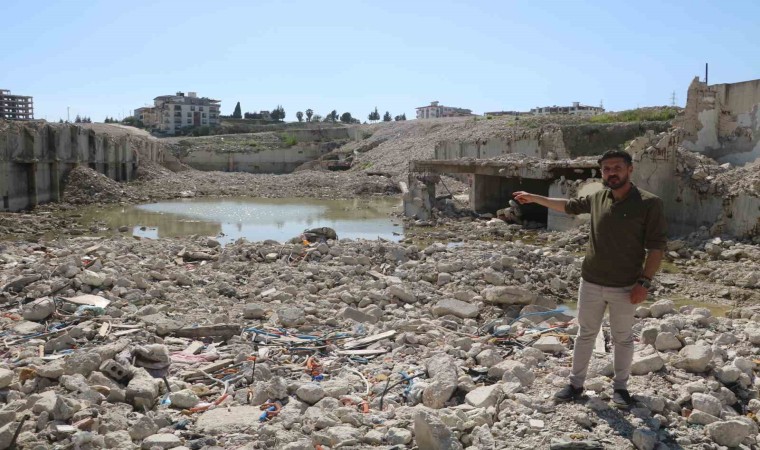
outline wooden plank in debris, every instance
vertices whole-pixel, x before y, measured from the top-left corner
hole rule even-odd
[[[373,270],[367,272],[369,275],[378,280],[386,281],[386,284],[401,284],[402,280],[398,277],[394,276],[385,275],[381,273]]]
[[[384,354],[390,350],[384,349],[356,349],[354,350],[338,350],[336,353],[340,355],[359,356],[372,356]]]
[[[113,333],[112,336],[117,337],[119,337],[136,333],[142,330],[140,329],[129,329],[125,330]]]
[[[343,348],[347,350],[352,349],[378,341],[383,339],[388,338],[396,334],[396,330],[390,330],[385,332],[378,334],[354,340],[351,340],[344,343]]]
[[[193,341],[189,346],[182,351],[182,353],[193,355],[197,354],[205,345],[203,342],[199,341]]]
[[[210,374],[221,369],[223,369],[230,365],[234,363],[234,360],[230,358],[231,359],[223,359],[184,373],[182,375],[183,378],[188,378],[199,375],[203,376],[203,372]]]
[[[100,327],[98,334],[101,337],[105,337],[108,333],[110,329],[110,325],[112,325],[108,322],[104,322]]]
[[[94,245],[85,249],[84,253],[87,255],[89,255],[96,252],[102,248],[102,245],[98,244]]]
[[[242,327],[237,324],[213,324],[194,327],[188,327],[177,330],[173,333],[176,336],[189,338],[212,337],[216,337],[229,338],[238,335],[242,332]]]
[[[134,329],[143,328],[143,324],[112,324],[111,326],[112,328],[125,329]]]

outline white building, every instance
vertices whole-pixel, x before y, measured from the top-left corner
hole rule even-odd
[[[152,128],[170,134],[175,134],[177,130],[187,127],[214,126],[219,124],[220,100],[214,100],[206,97],[198,98],[196,92],[190,92],[186,95],[182,92],[177,92],[176,95],[167,95],[156,97],[154,101],[154,107],[136,108],[134,114],[136,119],[142,121],[147,128]]]
[[[468,109],[453,107],[448,107],[441,105],[440,106],[438,101],[433,101],[430,105],[416,108],[416,118],[421,119],[451,117],[472,116],[472,110]]]
[[[604,108],[600,106],[597,107],[593,106],[582,105],[578,102],[573,102],[572,106],[556,106],[537,107],[530,110],[530,114],[537,115],[563,114],[567,114],[589,116],[601,114],[605,112]]]

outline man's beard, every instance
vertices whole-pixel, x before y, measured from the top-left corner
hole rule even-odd
[[[603,180],[603,184],[604,186],[614,190],[618,189],[624,186],[628,181],[628,176],[620,177],[616,176],[612,176],[606,180]]]

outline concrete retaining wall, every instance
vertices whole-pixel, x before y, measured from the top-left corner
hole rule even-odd
[[[555,155],[560,158],[571,158],[582,156],[598,155],[609,149],[615,149],[650,130],[657,132],[665,131],[670,125],[666,122],[635,122],[637,123],[570,125],[563,126],[549,125],[540,128],[508,132],[503,136],[487,139],[477,139],[473,141],[442,141],[435,146],[435,159],[448,159],[469,158],[486,159],[506,154],[519,153],[540,158],[546,158]]]
[[[599,155],[610,149],[616,149],[639,136],[643,135],[648,129],[657,133],[665,131],[671,126],[668,122],[632,122],[630,123],[602,124],[591,124],[562,127],[562,136],[565,147],[572,157]]]
[[[280,134],[287,136],[294,136],[298,142],[318,142],[342,140],[346,140],[350,138],[349,133],[347,128],[321,128],[317,129],[307,129],[283,130]]]
[[[295,168],[306,162],[311,161],[330,152],[331,147],[317,143],[305,143],[286,148],[278,148],[254,150],[242,152],[220,152],[205,150],[195,150],[181,158],[181,162],[186,164],[195,169],[207,171],[218,171],[260,173],[272,173],[279,174],[292,172]]]
[[[116,136],[69,124],[50,124],[43,122],[0,122],[0,211],[16,211],[33,207],[41,203],[60,200],[63,189],[63,181],[70,170],[78,165],[83,164],[117,181],[130,181],[140,160],[162,161],[163,155],[160,144],[154,139],[133,136],[123,130]]]

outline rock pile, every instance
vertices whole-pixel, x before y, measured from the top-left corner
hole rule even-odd
[[[78,166],[70,171],[66,179],[63,197],[63,201],[73,204],[108,203],[113,203],[121,201],[136,201],[139,197],[129,185],[118,182],[85,166]]]
[[[429,234],[458,232],[468,240],[455,247],[439,241],[424,245],[370,241],[330,241],[308,245],[242,241],[223,247],[213,239],[135,240],[131,238],[78,238],[41,244],[25,242],[7,243],[0,250],[0,302],[4,344],[0,375],[0,449],[9,447],[15,436],[18,448],[280,448],[284,449],[345,448],[493,449],[500,448],[710,448],[727,447],[754,448],[760,437],[755,416],[760,408],[756,372],[760,341],[760,313],[747,305],[722,318],[697,305],[677,306],[669,295],[691,279],[686,271],[668,274],[655,294],[657,302],[638,308],[637,343],[631,389],[638,404],[628,412],[609,407],[611,362],[602,334],[586,388],[588,397],[581,403],[554,405],[550,395],[567,380],[576,323],[558,303],[574,299],[585,233],[538,233],[482,222],[445,221]],[[759,268],[760,260],[752,245],[691,237],[670,248],[678,267],[697,270],[717,262],[733,264],[735,281]],[[759,292],[756,281],[732,288],[748,295]]]

